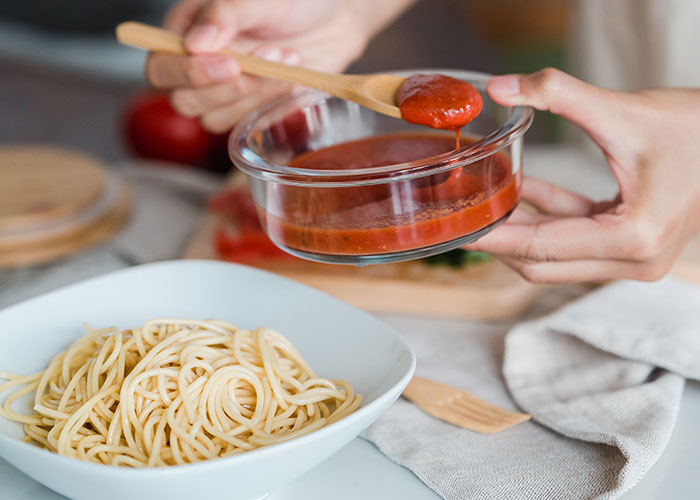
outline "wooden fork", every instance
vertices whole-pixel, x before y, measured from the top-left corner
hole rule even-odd
[[[467,392],[451,386],[415,376],[404,391],[403,396],[427,413],[434,417],[460,427],[482,433],[495,433],[530,419],[530,415],[508,411],[478,398]]]

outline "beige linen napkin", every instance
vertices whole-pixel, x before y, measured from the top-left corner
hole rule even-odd
[[[420,323],[395,321],[418,354],[418,374],[464,388],[507,408],[515,408],[507,389],[521,408],[533,415],[533,420],[494,435],[476,434],[433,419],[402,399],[362,435],[392,459],[406,466],[442,497],[450,499],[485,499],[614,498],[635,485],[660,456],[673,430],[685,377],[700,379],[700,289],[671,280],[657,283],[618,282],[598,290],[542,318],[518,325],[466,322],[442,332],[420,331]]]

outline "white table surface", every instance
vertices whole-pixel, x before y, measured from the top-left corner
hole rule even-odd
[[[183,200],[181,193],[185,188],[192,196],[186,200],[191,205],[189,210],[181,204],[175,211],[177,226],[172,228],[172,240],[164,242],[171,248],[178,249],[182,238],[191,230],[199,215],[194,207],[201,206],[201,197],[212,191],[211,183],[183,173],[171,178],[167,175],[157,180],[158,189],[149,191],[150,208],[138,206],[136,216],[127,231],[110,246],[85,255],[76,261],[64,263],[57,269],[45,268],[0,275],[0,307],[61,285],[118,268],[129,262],[169,258],[158,249],[130,246],[125,243],[132,237],[152,228],[160,210],[174,211],[166,192],[171,189],[178,200]],[[410,471],[388,459],[369,442],[357,438],[322,464],[269,496],[270,500],[382,499],[391,498],[414,499],[431,499],[439,498]],[[658,462],[641,482],[623,497],[632,500],[665,499],[688,499],[700,497],[698,469],[700,458],[700,383],[689,381],[685,390],[677,423],[669,444]],[[540,150],[532,149],[526,162],[528,172],[561,183],[598,198],[612,196],[615,191],[608,173],[602,168],[589,168],[585,159],[574,160],[565,151],[550,149]],[[64,498],[32,480],[0,459],[0,500],[55,500]],[[148,189],[148,175],[131,173],[138,179],[137,190]],[[378,316],[391,324],[393,318]]]
[[[269,496],[268,500],[356,500],[382,500],[393,498],[424,500],[440,498],[422,483],[412,472],[388,459],[369,442],[357,438],[326,461]],[[678,420],[670,441],[661,458],[638,485],[622,497],[626,500],[688,499],[698,498],[698,466],[700,462],[700,411],[700,384],[694,382],[688,384],[684,393]],[[0,499],[5,500],[59,500],[65,498],[35,482],[0,459]]]

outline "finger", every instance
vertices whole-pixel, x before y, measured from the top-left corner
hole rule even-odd
[[[259,92],[261,84],[266,88],[270,88],[276,85],[280,85],[279,81],[267,80],[249,75],[243,74],[238,77],[224,83],[201,87],[185,87],[174,90],[171,97],[172,105],[180,114],[190,117],[197,117],[213,111],[217,108],[227,105],[236,100],[241,99],[254,92]],[[288,64],[299,63],[299,54],[294,50],[261,47],[257,49],[254,54],[270,60],[275,60]]]
[[[537,212],[534,212],[528,208],[524,208],[520,204],[513,212],[508,219],[499,226],[498,227],[505,225],[530,225],[539,224],[553,220],[554,220],[558,217]],[[482,242],[484,237],[472,243],[462,246],[463,249],[473,251],[486,251]]]
[[[229,131],[239,120],[253,109],[266,102],[280,95],[287,93],[292,87],[290,84],[273,81],[267,81],[258,91],[241,99],[234,101],[227,105],[218,107],[202,116],[201,122],[205,129],[215,133],[221,133]]]
[[[176,4],[165,14],[163,25],[168,30],[182,35],[191,27],[203,5],[207,3],[207,0],[186,0]]]
[[[188,51],[195,53],[217,52],[229,44],[239,33],[256,26],[264,25],[275,13],[270,11],[270,3],[257,0],[212,0],[200,11],[196,21],[185,37],[185,45]]]
[[[248,75],[243,75],[231,81],[204,87],[187,87],[175,89],[172,93],[171,99],[173,106],[180,114],[190,117],[197,117],[213,111],[217,108],[227,105],[248,95],[261,84],[261,78]]]
[[[580,127],[601,147],[606,148],[609,137],[619,137],[620,132],[629,124],[627,118],[633,99],[630,95],[593,86],[583,82],[559,70],[548,68],[536,73],[519,75],[515,74],[494,77],[487,83],[487,91],[492,99],[502,105],[510,106],[521,105],[533,106],[537,109],[550,111],[563,117]]]
[[[670,267],[666,261],[659,261],[643,264],[612,260],[579,260],[560,262],[530,262],[519,259],[495,255],[494,256],[513,269],[530,282],[535,283],[561,284],[579,282],[595,282],[616,279],[634,279],[646,281],[654,281],[662,278],[669,271]]]
[[[601,213],[610,211],[622,202],[622,196],[618,193],[614,199],[595,202],[591,209],[591,213]]]
[[[635,232],[632,224],[624,224],[613,214],[601,214],[589,218],[583,217],[562,218],[530,224],[503,224],[469,246],[470,249],[536,262],[551,261],[606,259],[634,257],[637,251],[636,244],[641,248],[644,244]]]
[[[154,86],[158,88],[169,88],[187,86],[206,86],[233,79],[240,75],[240,66],[231,58],[224,55],[212,54],[193,56],[183,56],[170,54],[150,53],[147,59],[145,69],[147,79]]]
[[[559,219],[559,216],[533,211],[531,208],[526,206],[521,203],[516,208],[508,219],[503,223],[506,224],[514,225],[523,224],[539,224]]]
[[[540,179],[526,177],[523,182],[522,193],[522,198],[530,203],[540,211],[555,215],[566,216],[584,216],[590,214],[594,205],[593,201],[584,196],[565,189]]]

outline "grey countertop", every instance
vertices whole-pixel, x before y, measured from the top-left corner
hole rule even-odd
[[[143,162],[124,161],[128,156],[120,141],[120,115],[124,102],[132,92],[143,86],[142,69],[143,53],[116,46],[112,40],[89,38],[67,40],[37,34],[0,21],[0,99],[3,111],[0,115],[0,143],[33,142],[51,142],[80,148],[110,162],[114,170],[130,180],[135,189],[136,209],[130,224],[110,243],[51,265],[0,272],[0,308],[72,282],[135,264],[177,257],[203,212],[204,199],[219,186],[219,178],[187,170],[157,169]],[[268,498],[275,499],[320,499],[329,497],[345,499],[364,498],[436,498],[435,494],[426,487],[408,470],[391,462],[366,441],[356,439],[333,457]],[[700,384],[689,383],[684,396],[677,426],[665,452],[651,471],[625,498],[641,500],[657,498],[694,498],[698,496],[695,471],[700,460],[700,451],[695,444],[700,438]],[[600,157],[589,157],[564,148],[530,147],[526,149],[525,165],[526,173],[548,179],[599,199],[610,198],[616,194],[615,182]],[[0,497],[4,500],[50,500],[62,498],[0,461]],[[376,43],[375,50],[354,66],[357,71],[370,71],[385,63],[377,54],[395,55],[391,48],[404,42],[399,31],[385,33]],[[396,59],[398,66],[458,66],[497,72],[483,61],[460,58],[417,62],[415,53],[408,59]],[[446,319],[412,318],[437,331],[454,320]],[[387,322],[400,330],[406,318],[380,315]],[[420,10],[405,22],[422,26]],[[148,236],[155,230],[158,234],[158,246]],[[464,42],[439,39],[441,44]],[[352,471],[353,481],[347,481],[348,471]],[[336,486],[340,483],[346,485],[340,492]]]
[[[134,185],[137,203],[134,216],[124,231],[110,243],[52,265],[0,272],[0,307],[19,301],[66,284],[134,264],[177,257],[202,213],[204,199],[219,186],[218,179],[201,173],[179,169],[157,168],[142,162],[126,162],[113,167]],[[269,497],[273,499],[325,499],[333,491],[333,498],[346,499],[358,498],[381,499],[390,497],[424,499],[437,497],[409,471],[386,458],[372,445],[358,438],[330,459]],[[696,445],[700,437],[700,383],[689,383],[685,391],[676,428],[665,452],[649,473],[625,498],[644,500],[656,498],[693,498],[697,496],[695,471],[700,460],[700,450]],[[610,197],[616,192],[612,178],[601,165],[600,159],[584,157],[572,150],[558,148],[530,148],[526,156],[526,168],[529,173],[555,180],[598,198]],[[17,471],[0,459],[0,497],[4,500],[52,500],[62,498]],[[400,331],[410,322],[421,322],[426,330],[438,332],[460,320],[445,318],[409,318],[404,316],[378,315],[385,321]],[[558,300],[557,295],[565,292],[554,289],[543,300]],[[158,233],[157,244],[147,236],[152,235],[155,227]],[[334,486],[340,483],[348,485],[340,492]],[[353,481],[347,482],[348,470],[352,473]]]

